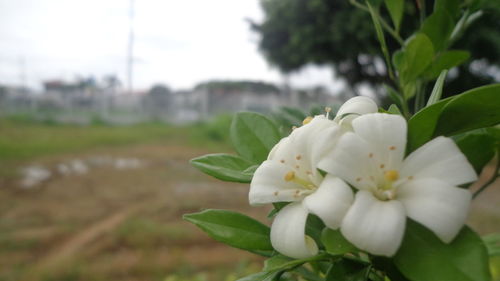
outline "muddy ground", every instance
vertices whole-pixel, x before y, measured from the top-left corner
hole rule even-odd
[[[50,171],[51,177],[29,187],[23,187],[20,178],[0,181],[0,280],[223,280],[230,280],[260,269],[261,260],[253,255],[213,241],[202,232],[181,218],[182,214],[209,208],[227,209],[240,211],[267,223],[266,215],[269,209],[264,207],[258,208],[248,206],[247,199],[248,185],[226,183],[212,179],[191,167],[187,160],[211,151],[180,145],[164,145],[148,144],[92,150],[80,153],[41,158],[33,163]],[[478,197],[473,204],[469,224],[481,234],[500,232],[500,187],[498,181],[495,186]],[[84,172],[62,172],[61,163],[71,163],[76,160],[85,163],[88,169]],[[121,167],[113,164],[116,159],[136,159],[141,164]]]

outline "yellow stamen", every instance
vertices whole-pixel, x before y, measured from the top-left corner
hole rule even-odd
[[[292,181],[295,177],[295,173],[292,171],[288,172],[287,175],[286,173],[284,177],[285,181]]]
[[[291,171],[287,173],[286,173],[284,177],[284,180],[288,182],[290,182],[290,181],[298,184],[302,186],[306,189],[312,190],[316,188],[315,187],[310,181],[302,179],[303,178],[296,177],[295,172]]]
[[[329,114],[331,111],[331,107],[325,107],[326,116],[327,120],[329,118]]]
[[[391,182],[395,181],[399,178],[399,174],[397,170],[389,170],[384,172],[384,177],[387,181],[391,181]]]
[[[302,124],[305,125],[309,123],[313,120],[313,117],[309,116],[307,117],[303,120]]]

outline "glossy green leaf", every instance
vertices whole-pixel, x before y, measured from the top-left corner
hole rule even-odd
[[[269,251],[273,251],[269,237],[270,231],[269,227],[252,218],[236,212],[221,210],[212,210],[203,211],[198,213],[187,214],[183,216],[184,219],[194,224],[206,232],[209,236],[218,241],[234,247],[254,252]]]
[[[269,152],[275,144],[279,141],[281,137],[278,129],[274,123],[266,117],[260,114],[251,112],[241,112],[236,114],[231,125],[230,136],[233,145],[238,153],[243,157],[254,163],[259,164],[266,159]]]
[[[443,50],[447,47],[449,39],[454,27],[454,22],[452,18],[446,9],[439,9],[429,16],[424,22],[422,26],[421,31],[427,35],[431,41],[434,47],[434,51],[439,51]]]
[[[420,111],[411,118],[408,123],[408,139],[407,152],[408,154],[434,137],[441,135],[450,136],[475,129],[492,126],[500,123],[500,84],[494,84],[473,89],[456,96],[442,100]]]
[[[441,53],[440,55],[436,57],[434,61],[426,70],[423,75],[426,79],[431,80],[437,78],[443,70],[450,69],[461,64],[469,59],[470,55],[469,51],[455,50],[446,51]]]
[[[465,133],[456,137],[455,141],[462,152],[466,156],[468,160],[472,165],[478,174],[482,171],[483,167],[492,159],[495,154],[496,148],[496,140],[494,136],[490,134],[488,130],[484,129],[480,129],[471,132]]]
[[[423,109],[415,114],[408,122],[408,130],[407,149],[407,155],[428,141],[433,137],[437,124],[441,112],[444,107],[452,98],[447,98],[436,103]]]
[[[325,228],[322,232],[321,239],[326,251],[330,254],[335,255],[343,255],[343,254],[357,251],[357,248],[344,238],[344,237],[339,230],[334,230],[329,228]]]
[[[429,106],[437,102],[441,99],[443,87],[446,76],[448,72],[447,70],[443,70],[436,82],[429,98],[426,106]]]
[[[370,264],[361,263],[348,259],[340,259],[332,264],[330,269],[326,275],[325,281],[340,281],[338,280],[347,281],[364,281],[368,280],[368,278],[371,268]]]
[[[486,248],[480,237],[468,227],[464,227],[455,239],[449,244],[445,244],[429,230],[417,223],[409,220],[407,226],[406,232],[401,246],[394,258],[394,261],[399,270],[409,279],[415,281],[427,281],[431,280],[448,281],[490,281],[491,277],[489,271],[488,256]]]
[[[404,0],[385,0],[385,4],[388,10],[396,30],[399,30],[404,11]]]
[[[422,33],[418,33],[418,34],[409,39],[404,48],[403,53],[404,54],[402,58],[399,58],[401,80],[403,81],[403,84],[407,84],[415,79],[429,66],[433,59],[434,55],[434,48],[432,43],[428,36]]]
[[[210,154],[191,159],[190,163],[195,167],[201,171],[218,179],[225,181],[247,183],[251,182],[253,174],[257,166],[250,162],[238,156],[228,154],[224,154]]]
[[[236,281],[278,281],[281,274],[281,272],[259,272],[239,279]]]
[[[463,93],[455,97],[443,108],[438,120],[434,136],[444,135],[448,136],[480,128],[489,127],[500,123],[500,84],[494,84],[476,88]]]

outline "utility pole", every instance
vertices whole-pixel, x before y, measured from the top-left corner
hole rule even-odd
[[[20,88],[21,88],[23,92],[27,90],[26,73],[26,61],[24,56],[19,56],[18,64],[19,66],[19,70]]]
[[[127,67],[127,90],[130,95],[133,91],[133,55],[134,33],[134,29],[133,25],[134,15],[134,4],[135,0],[130,0],[129,15],[129,36],[128,40],[127,61],[126,63]]]

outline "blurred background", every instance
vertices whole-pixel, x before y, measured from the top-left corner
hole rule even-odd
[[[266,208],[251,208],[247,202],[248,185],[224,183],[210,178],[188,165],[189,159],[206,153],[233,152],[228,137],[231,114],[238,111],[256,111],[270,116],[286,130],[301,121],[303,114],[319,114],[325,106],[335,107],[354,95],[368,95],[384,106],[390,103],[381,84],[389,83],[369,15],[354,8],[348,1],[326,0],[217,0],[213,1],[93,0],[0,0],[0,280],[151,280],[182,281],[233,280],[261,269],[261,258],[215,242],[180,218],[183,214],[209,208],[229,209],[243,212],[269,224]],[[497,1],[487,1],[485,12],[454,44],[454,48],[470,50],[471,56],[467,63],[450,71],[444,91],[449,96],[477,86],[500,81],[500,8]],[[469,222],[481,235],[500,231],[500,187],[498,182],[474,201]],[[413,31],[419,21],[415,3],[407,1],[403,30]],[[397,43],[387,39],[392,52],[398,48]],[[483,178],[494,170],[486,167]]]

